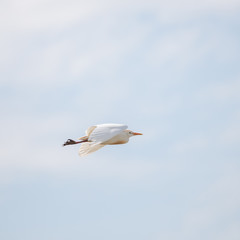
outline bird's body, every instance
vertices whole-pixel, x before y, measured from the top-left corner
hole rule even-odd
[[[109,145],[124,144],[128,142],[130,137],[132,136],[139,135],[143,135],[140,133],[138,133],[127,130],[127,125],[119,124],[99,124],[101,125],[97,125],[89,127],[86,131],[86,136],[79,138],[80,141],[76,141],[69,139],[68,140],[68,141],[63,144],[64,146],[69,145],[81,143],[82,144],[79,150],[79,155],[82,156],[87,155],[90,153],[94,152],[103,147],[107,145]]]
[[[123,144],[127,143],[129,140],[129,139],[128,135],[126,131],[124,131],[122,132],[108,140],[102,143],[104,145],[110,145]]]

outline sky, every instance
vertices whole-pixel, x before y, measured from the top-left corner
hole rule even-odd
[[[236,0],[171,1],[139,0],[122,1],[26,0],[1,1],[0,14],[0,107],[1,111],[0,126],[1,135],[0,142],[0,238],[4,240],[73,240],[77,239],[92,240],[118,240],[122,239],[157,240],[163,239],[172,240],[236,240],[240,239],[240,70],[239,66],[240,58],[240,2]],[[83,136],[89,126],[103,123],[126,123],[130,129],[145,134],[130,139],[127,145],[107,146],[88,156],[79,158],[77,145],[61,147],[68,138],[76,139]]]

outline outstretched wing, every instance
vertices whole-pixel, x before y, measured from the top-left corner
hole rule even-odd
[[[80,148],[79,149],[79,155],[82,156],[80,157],[85,156],[100,149],[100,148],[104,147],[104,145],[92,143],[93,142],[85,142],[87,143],[82,143]]]
[[[112,138],[120,133],[128,127],[127,125],[119,124],[102,124],[100,125],[96,125],[96,128],[93,129],[90,134],[88,140],[96,144],[100,144]]]

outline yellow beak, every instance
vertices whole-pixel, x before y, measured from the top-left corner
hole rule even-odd
[[[133,135],[144,135],[141,133],[133,132]]]

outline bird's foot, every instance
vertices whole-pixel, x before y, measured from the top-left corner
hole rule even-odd
[[[76,144],[77,142],[71,139],[68,139],[63,145],[63,146]]]

